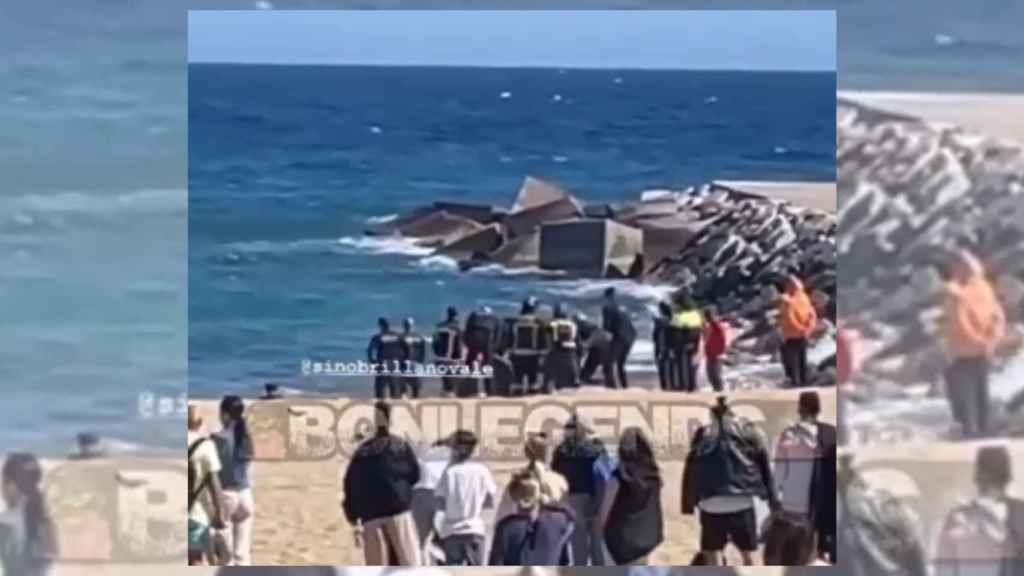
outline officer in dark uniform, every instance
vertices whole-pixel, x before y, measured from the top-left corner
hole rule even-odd
[[[464,334],[467,350],[466,363],[471,367],[474,362],[479,362],[481,368],[490,364],[498,346],[500,338],[500,321],[493,313],[490,307],[484,306],[477,311],[472,313],[467,320]],[[492,379],[484,379],[484,389],[487,395],[492,394]],[[474,383],[478,394],[480,388]]]
[[[675,373],[670,335],[671,331],[672,307],[668,302],[660,302],[659,307],[659,314],[654,320],[653,338],[655,357],[661,390],[666,391],[676,389],[677,385],[674,377]]]
[[[520,314],[511,325],[511,331],[505,336],[509,342],[510,356],[514,372],[514,386],[520,386],[526,379],[528,392],[536,392],[542,357],[547,347],[546,327],[536,313],[538,303],[535,297],[530,297],[523,302]]]
[[[618,379],[618,386],[624,389],[628,388],[625,366],[636,338],[636,330],[628,313],[617,303],[616,294],[614,287],[608,287],[605,292],[606,302],[602,309],[603,327],[612,335],[611,348],[611,360],[615,367],[615,371],[605,371],[605,385],[610,388],[616,388],[616,375]]]
[[[580,377],[582,383],[593,384],[592,375],[600,366],[605,374],[611,373],[613,369],[610,351],[611,335],[596,323],[589,321],[584,314],[577,314],[575,318],[580,343],[579,347],[581,354],[585,352]]]
[[[437,325],[431,342],[437,365],[451,368],[456,366],[463,361],[463,335],[458,316],[458,310],[454,307],[448,307],[447,312],[447,319]],[[452,395],[455,391],[457,378],[449,376],[442,376],[442,395],[447,397]]]
[[[415,331],[415,322],[411,317],[405,319],[403,325],[404,331],[401,338],[404,350],[404,356],[403,369],[410,372],[403,380],[403,395],[409,394],[413,399],[419,398],[421,389],[421,379],[414,372],[421,369],[426,359],[426,340]]]
[[[700,347],[703,330],[703,317],[694,299],[688,292],[684,291],[676,297],[676,309],[673,314],[670,326],[670,338],[673,357],[674,371],[674,378],[677,390],[688,392],[696,392],[697,361],[696,355]]]
[[[385,398],[385,390],[391,398],[399,398],[401,391],[401,377],[391,375],[391,373],[404,369],[403,363],[405,356],[405,351],[400,336],[391,330],[389,323],[385,318],[378,319],[379,333],[373,336],[369,344],[367,352],[368,360],[371,364],[378,364],[375,379],[375,396],[379,399]]]
[[[551,382],[555,383],[555,389],[560,389],[578,386],[579,375],[578,352],[579,337],[577,325],[566,316],[561,304],[557,304],[554,309],[553,318],[549,324],[550,338],[550,347],[544,362],[544,390],[546,394],[551,393]]]

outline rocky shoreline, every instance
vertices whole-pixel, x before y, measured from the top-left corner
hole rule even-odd
[[[831,319],[835,319],[837,217],[820,198],[835,195],[835,185],[798,183],[773,185],[779,197],[795,190],[806,190],[802,196],[816,201],[798,203],[773,197],[772,187],[766,194],[744,190],[741,184],[715,182],[683,190],[650,190],[642,193],[638,201],[615,204],[589,204],[556,185],[528,176],[511,208],[437,201],[366,230],[369,235],[402,237],[434,250],[434,255],[456,259],[461,270],[496,264],[510,269],[531,268],[593,278],[628,278],[647,283],[689,288],[701,302],[716,305],[721,313],[750,320],[762,320],[774,306],[778,283],[789,273],[799,273]]]

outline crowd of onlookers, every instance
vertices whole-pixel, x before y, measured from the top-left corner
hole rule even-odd
[[[368,565],[563,565],[646,565],[665,538],[666,511],[662,505],[665,476],[655,447],[640,428],[623,429],[613,449],[595,436],[583,417],[573,416],[565,425],[565,432],[557,446],[546,433],[528,433],[523,446],[524,463],[500,491],[491,470],[478,455],[478,437],[463,429],[422,451],[390,432],[390,406],[382,401],[377,406],[376,433],[358,447],[344,475],[344,514],[352,526]],[[835,501],[823,495],[835,493],[835,428],[818,420],[820,400],[813,390],[800,396],[798,421],[784,431],[774,447],[774,461],[757,427],[734,414],[723,397],[712,409],[711,422],[697,431],[688,454],[681,491],[681,514],[699,514],[701,532],[697,565],[722,565],[726,546],[736,546],[745,564],[804,565],[836,561]],[[771,513],[766,523],[759,522],[755,512],[757,499],[767,503]]]

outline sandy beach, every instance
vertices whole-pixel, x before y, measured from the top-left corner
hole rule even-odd
[[[954,124],[986,135],[1024,142],[1024,95],[1016,94],[970,93],[926,93],[904,92],[841,91],[837,96],[888,111],[924,119],[932,122]]]
[[[353,545],[352,532],[339,511],[342,498],[341,476],[348,462],[343,454],[312,461],[261,460],[255,463],[252,471],[256,504],[253,556],[255,564],[294,565],[326,564],[335,565],[358,565],[363,563],[362,552]],[[666,522],[666,541],[653,555],[653,563],[660,565],[687,564],[696,550],[700,531],[695,517],[680,515],[680,498],[683,464],[681,458],[661,459],[665,481],[663,504]],[[555,399],[572,407],[592,403],[612,407],[671,405],[680,404],[699,418],[707,416],[706,407],[715,399],[712,393],[700,393],[689,396],[656,392],[586,392],[561,394]],[[730,396],[738,411],[752,416],[771,439],[794,417],[798,391],[773,391],[738,392]],[[272,405],[276,411],[286,404],[292,415],[324,401],[290,400],[251,403],[250,412],[260,414],[260,405]],[[486,459],[501,490],[515,468],[522,465],[520,461]],[[825,421],[836,422],[835,389],[821,390]],[[552,398],[534,397],[523,400],[507,400],[503,403],[524,405],[528,409],[551,405]],[[266,443],[269,437],[254,431],[258,454],[274,451]],[[211,422],[216,409],[214,401],[200,401],[206,422]],[[453,400],[469,413],[480,408],[481,400]],[[336,407],[350,404],[346,398],[331,401]],[[297,437],[294,428],[288,436]]]

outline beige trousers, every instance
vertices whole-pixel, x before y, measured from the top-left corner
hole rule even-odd
[[[364,549],[367,566],[388,566],[389,556],[388,551],[391,550],[399,566],[422,566],[421,549],[414,521],[410,511],[393,516],[372,520],[364,524]]]

